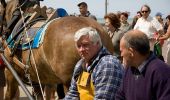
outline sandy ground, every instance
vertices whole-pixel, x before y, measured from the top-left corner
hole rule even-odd
[[[18,100],[29,100],[27,96],[24,91],[23,91],[21,87],[19,87],[20,93],[20,99]],[[30,94],[32,90],[31,87],[27,87],[27,88],[30,92]],[[5,90],[6,92],[6,88],[5,86]]]
[[[29,98],[28,97],[22,89],[23,88],[19,87],[20,92],[20,96],[19,100],[29,100]],[[32,88],[28,86],[25,87],[29,90],[30,93],[32,93]],[[56,99],[54,100],[59,100],[57,98],[57,94],[55,92],[55,94]],[[5,90],[6,92],[6,88],[5,86]]]
[[[19,87],[20,91],[20,100],[29,100],[29,99],[25,93],[22,89],[23,88]],[[31,94],[32,92],[32,88],[31,87],[27,87],[27,88],[30,92]]]

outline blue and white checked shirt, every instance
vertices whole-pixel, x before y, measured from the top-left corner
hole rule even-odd
[[[106,49],[105,47],[102,47],[98,54],[94,59],[92,63],[92,66],[95,62],[99,61],[98,62],[92,72],[92,76],[91,76],[95,89],[95,95],[94,100],[114,100],[115,96],[115,94],[117,91],[122,81],[123,73],[123,67],[118,59],[110,54]],[[83,71],[82,64],[83,64],[83,60],[81,59],[76,65],[74,71],[72,79],[70,89],[69,87],[69,91],[66,96],[64,100],[79,100],[79,94],[77,89],[77,85],[76,82],[79,74]],[[90,65],[87,69],[88,73],[89,71],[91,66]],[[99,59],[103,54],[107,54],[100,59]]]

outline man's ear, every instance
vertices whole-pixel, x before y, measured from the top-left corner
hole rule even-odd
[[[133,58],[134,55],[134,51],[135,52],[133,48],[129,48],[130,54]]]

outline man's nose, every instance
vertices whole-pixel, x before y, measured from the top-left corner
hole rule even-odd
[[[80,46],[79,49],[80,51],[84,51],[85,50],[84,46]]]

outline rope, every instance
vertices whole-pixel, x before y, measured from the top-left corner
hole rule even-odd
[[[29,48],[31,52],[31,55],[33,56],[31,56],[33,60],[33,63],[35,67],[36,73],[38,80],[38,82],[40,86],[41,92],[43,96],[43,100],[45,100],[45,95],[43,91],[41,83],[38,72],[37,67],[35,62],[34,55],[32,51],[30,41],[29,43]],[[21,17],[24,24],[25,29],[24,29],[26,33],[27,39],[28,37],[26,24],[24,21],[24,17],[22,13],[21,13]],[[20,9],[20,13],[21,11],[22,12],[21,8]]]

